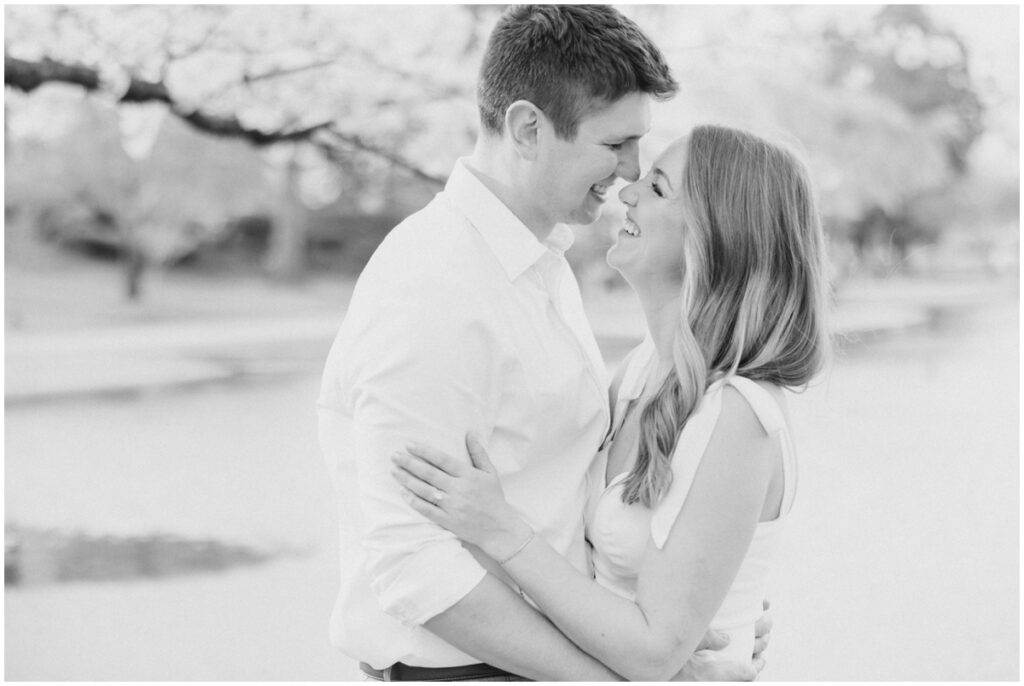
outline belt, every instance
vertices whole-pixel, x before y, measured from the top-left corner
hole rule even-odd
[[[382,670],[375,669],[366,663],[360,662],[360,670],[370,678],[382,681],[470,681],[484,678],[501,677],[512,677],[518,680],[517,676],[506,671],[483,663],[451,667],[431,668],[407,665],[400,662],[394,664]]]

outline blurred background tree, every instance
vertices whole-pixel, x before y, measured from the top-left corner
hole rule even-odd
[[[380,8],[178,6],[48,6],[8,8],[5,56],[8,168],[18,170],[7,186],[7,211],[22,229],[125,258],[128,294],[137,295],[138,264],[172,264],[238,247],[245,259],[258,255],[265,271],[278,278],[296,280],[309,268],[309,253],[367,251],[367,233],[382,237],[385,225],[418,208],[442,183],[453,156],[439,153],[464,149],[475,131],[472,60],[461,60],[466,51],[478,50],[486,8]],[[173,115],[142,122],[133,110],[151,105]],[[151,149],[132,156],[131,151],[146,135],[156,140]]]
[[[313,270],[356,274],[388,230],[439,190],[455,158],[470,151],[477,125],[472,89],[484,42],[502,6],[18,6],[6,8],[5,81],[8,241],[45,239],[122,260],[128,297],[139,297],[146,266],[241,271],[255,264],[274,278],[293,282]],[[1017,239],[1019,138],[1017,77],[992,78],[1003,67],[972,59],[979,40],[960,35],[964,14],[936,6],[635,6],[622,7],[662,46],[682,87],[679,96],[656,110],[654,129],[644,144],[646,160],[695,124],[712,121],[748,127],[765,134],[800,141],[818,186],[839,274],[932,268],[937,247],[966,236],[980,254],[1007,249]],[[610,205],[600,227],[580,230],[571,258],[587,283],[619,283],[602,259],[622,211]]]

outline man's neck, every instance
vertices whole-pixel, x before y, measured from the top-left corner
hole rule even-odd
[[[533,194],[521,183],[517,183],[522,169],[517,169],[517,160],[506,159],[506,152],[496,144],[489,145],[478,142],[473,154],[466,161],[466,167],[479,180],[543,243],[554,229],[554,225],[533,202]]]

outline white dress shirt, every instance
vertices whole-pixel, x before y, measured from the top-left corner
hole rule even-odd
[[[479,662],[420,626],[470,593],[487,572],[454,536],[416,513],[404,502],[390,473],[390,455],[414,441],[468,460],[463,441],[467,430],[478,430],[500,475],[506,496],[545,540],[583,571],[587,569],[583,519],[589,467],[609,425],[606,370],[583,310],[578,285],[562,253],[573,242],[569,227],[557,226],[547,241],[541,243],[459,159],[443,192],[389,233],[360,275],[347,313],[327,360],[318,407],[321,444],[337,491],[341,528],[341,589],[331,620],[331,642],[350,656],[381,669],[397,661],[430,668]]]

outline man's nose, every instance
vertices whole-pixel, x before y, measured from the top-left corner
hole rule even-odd
[[[639,150],[639,144],[635,141],[631,141],[630,144],[623,146],[620,152],[616,173],[619,177],[631,182],[637,181],[640,177]]]

